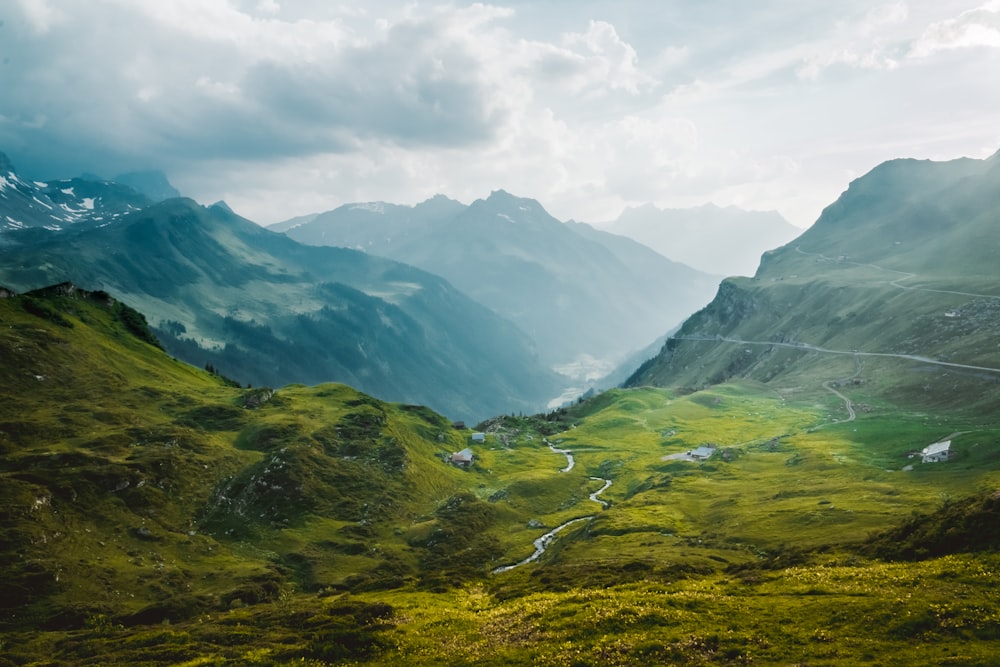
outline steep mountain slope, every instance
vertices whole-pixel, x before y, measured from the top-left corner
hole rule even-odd
[[[133,188],[116,182],[79,178],[60,180],[44,183],[25,181],[18,176],[14,167],[4,154],[0,152],[0,244],[3,231],[30,228],[60,229],[73,225],[81,226],[103,224],[150,204],[151,200]]]
[[[533,338],[544,361],[554,365],[566,365],[583,359],[616,361],[653,340],[708,300],[717,280],[667,260],[624,238],[601,234],[585,226],[564,224],[549,215],[538,202],[497,191],[485,200],[479,200],[467,207],[441,196],[414,207],[377,204],[344,206],[286,231],[289,236],[304,242],[355,247],[417,266],[444,277],[461,290],[515,323]]]
[[[101,228],[60,232],[18,244],[22,234],[8,232],[8,244],[0,249],[0,280],[20,291],[64,280],[102,288],[137,305],[147,314],[169,350],[196,365],[210,364],[225,374],[253,384],[344,382],[382,398],[430,405],[458,419],[473,419],[511,410],[534,409],[559,392],[556,376],[541,369],[523,333],[438,278],[413,268],[351,250],[305,246],[253,224],[218,206],[204,208],[189,200],[175,198],[139,211]]]
[[[788,241],[801,232],[776,212],[747,211],[734,207],[721,208],[712,204],[690,209],[661,209],[649,204],[638,208],[628,208],[614,221],[602,227],[608,231],[634,239],[650,247],[666,257],[708,273],[724,275],[752,275],[762,253]]]
[[[1000,310],[1000,233],[1000,157],[986,160],[963,160],[941,163],[903,159],[886,163],[851,184],[837,202],[827,208],[814,226],[794,241],[765,255],[755,277],[727,279],[710,305],[689,319],[663,350],[636,374],[630,383],[697,387],[735,377],[752,378],[776,385],[850,377],[859,382],[877,383],[894,400],[940,407],[979,404],[991,410],[999,404],[992,390],[1000,378],[1000,341],[993,323]]]

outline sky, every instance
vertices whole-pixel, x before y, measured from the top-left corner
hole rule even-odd
[[[626,206],[690,207],[708,203],[779,212],[794,224],[805,228],[855,179],[885,160],[901,157],[939,160],[990,156],[1000,148],[1000,0],[755,0],[513,0],[488,3],[306,0],[0,0],[0,146],[23,175],[40,181],[91,173],[106,177],[132,170],[161,169],[183,193],[207,204],[223,199],[239,213],[263,225],[361,200],[413,204],[440,193],[467,203],[500,189],[539,200],[556,218],[598,222],[614,219]]]

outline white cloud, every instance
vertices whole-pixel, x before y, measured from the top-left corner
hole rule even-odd
[[[592,220],[613,216],[626,204],[695,205],[709,200],[782,210],[807,225],[845,184],[843,173],[863,172],[881,160],[909,152],[956,155],[1000,142],[995,123],[1000,96],[985,85],[1000,67],[993,53],[957,47],[994,44],[1000,3],[979,0],[809,3],[780,0],[740,3],[627,0],[570,3],[373,0],[364,4],[300,0],[18,0],[21,11],[0,28],[0,97],[0,149],[42,178],[89,171],[111,174],[135,168],[162,167],[188,193],[208,201],[224,198],[249,217],[267,222],[364,198],[413,203],[439,192],[468,202],[499,187],[539,199],[559,217]]]
[[[635,49],[620,38],[614,26],[603,21],[590,20],[587,33],[569,33],[563,38],[569,48],[582,47],[583,53],[579,57],[586,62],[594,77],[613,90],[622,90],[636,95],[642,88],[647,88],[655,84],[655,80],[640,70]]]
[[[860,69],[879,70],[892,70],[899,66],[897,51],[898,47],[885,41],[887,34],[891,35],[892,29],[906,21],[910,14],[908,5],[904,2],[896,2],[871,9],[855,21],[845,21],[840,24],[832,37],[817,44],[815,49],[797,69],[798,76],[815,81],[827,68],[839,65]]]
[[[256,10],[260,13],[270,15],[277,15],[281,10],[279,3],[274,0],[258,0],[256,7]]]
[[[50,6],[48,0],[18,0],[21,9],[33,30],[38,33],[47,33],[56,23],[60,22],[65,18],[62,12]]]
[[[964,48],[981,47],[1000,48],[1000,2],[995,0],[976,8],[963,12],[957,17],[933,23],[913,45],[908,55],[913,58],[926,58],[940,51]]]

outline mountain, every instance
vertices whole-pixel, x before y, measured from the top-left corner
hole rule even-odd
[[[268,226],[271,230],[286,233],[300,242],[312,245],[333,245],[361,250],[371,254],[392,257],[395,249],[411,240],[429,234],[440,220],[447,220],[465,210],[466,205],[438,194],[432,198],[414,206],[399,205],[383,202],[353,203],[344,205],[332,211],[298,217]]]
[[[601,227],[611,232],[631,238],[650,247],[664,256],[707,273],[723,275],[752,275],[762,253],[788,241],[801,232],[775,211],[763,212],[749,211],[733,207],[721,208],[712,204],[690,209],[660,209],[650,203],[637,208],[626,208],[615,221]]]
[[[188,199],[172,199],[120,217],[111,225],[44,233],[6,232],[6,244],[0,247],[0,281],[19,291],[63,281],[105,290],[139,307],[149,318],[168,351],[198,366],[207,365],[243,382],[276,386],[291,383],[344,382],[381,398],[430,405],[457,419],[476,419],[501,412],[536,409],[560,391],[557,376],[542,369],[525,334],[439,278],[414,268],[347,249],[306,246],[266,230],[219,206],[203,207]]]
[[[687,320],[659,354],[642,367],[629,383],[694,387],[723,382],[733,378],[749,378],[777,386],[838,380],[850,385],[877,386],[881,398],[909,405],[934,405],[936,409],[977,406],[986,411],[998,408],[1000,399],[993,390],[1000,378],[1000,358],[993,323],[1000,310],[1000,227],[1000,157],[983,160],[964,159],[947,162],[896,160],[881,165],[852,183],[836,202],[827,207],[814,225],[793,242],[765,254],[755,277],[724,280],[714,301]]]
[[[131,187],[118,183],[87,178],[77,178],[45,182],[29,182],[20,178],[11,162],[4,154],[0,153],[0,236],[4,231],[31,228],[61,229],[73,225],[94,225],[105,224],[131,211],[137,210],[151,204],[150,199]]]
[[[128,172],[114,177],[111,181],[130,187],[144,195],[154,202],[180,197],[181,193],[170,183],[163,172],[155,170]]]
[[[578,375],[593,373],[590,366],[606,366],[650,342],[709,300],[718,280],[667,260],[637,243],[577,224],[564,224],[548,214],[538,202],[499,191],[468,206],[440,196],[412,207],[379,203],[346,205],[286,230],[290,237],[306,243],[351,247],[401,261],[441,275],[463,292],[515,323],[533,339],[544,362],[562,368],[586,366]]]
[[[293,218],[266,226],[270,230],[279,233],[283,233],[291,229],[310,222],[320,214],[314,213]]]

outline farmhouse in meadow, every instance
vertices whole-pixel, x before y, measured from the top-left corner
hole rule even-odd
[[[716,447],[703,445],[687,453],[692,460],[701,461],[706,460],[712,457],[716,451]]]
[[[474,457],[472,450],[467,447],[459,452],[453,453],[450,459],[450,463],[462,468],[468,468],[472,464]]]
[[[926,446],[920,453],[921,457],[923,463],[942,462],[949,460],[951,440],[946,440]]]

